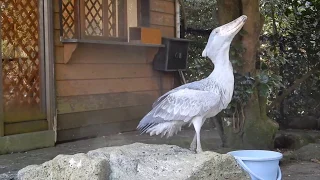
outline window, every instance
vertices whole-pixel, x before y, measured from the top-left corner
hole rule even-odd
[[[128,36],[128,28],[138,26],[138,20],[140,23],[141,13],[137,10],[145,6],[145,4],[142,6],[140,2],[148,2],[145,0],[60,0],[60,12],[61,34],[62,39],[66,40],[75,39],[105,40],[126,41]]]

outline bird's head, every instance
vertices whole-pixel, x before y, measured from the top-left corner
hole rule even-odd
[[[202,53],[203,58],[204,57],[209,57],[213,62],[219,52],[227,50],[229,50],[231,42],[235,36],[241,29],[245,23],[247,16],[243,15],[238,18],[226,24],[216,28],[212,31],[210,35],[206,46]],[[229,53],[229,51],[226,52]]]

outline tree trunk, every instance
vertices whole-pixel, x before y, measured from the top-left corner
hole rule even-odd
[[[243,108],[243,119],[244,123],[243,127],[240,131],[235,133],[232,124],[234,121],[230,118],[225,118],[223,121],[223,130],[225,146],[233,148],[241,148],[246,149],[250,148],[267,149],[273,148],[273,143],[276,132],[278,128],[278,124],[269,119],[266,114],[266,97],[259,97],[258,89],[255,89],[248,103]],[[243,65],[239,67],[235,67],[239,73],[244,74],[250,73],[253,77],[257,72],[256,69],[257,53],[259,45],[259,38],[263,23],[263,19],[259,11],[259,0],[218,0],[218,5],[219,23],[222,24],[229,22],[243,14],[248,16],[248,20],[242,29],[247,32],[244,36],[236,38],[235,41],[240,41],[245,51],[242,55]]]

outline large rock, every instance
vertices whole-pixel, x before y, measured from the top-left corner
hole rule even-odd
[[[315,143],[311,143],[293,152],[293,157],[298,160],[309,161],[313,159],[315,159],[320,160],[320,144]]]
[[[32,165],[23,169],[18,172],[18,179],[22,180],[59,179],[64,179],[77,180],[81,179],[104,180],[108,179],[117,180],[142,180],[159,179],[163,180],[168,179],[190,180],[205,179],[212,179],[216,180],[233,179],[241,180],[250,179],[248,175],[241,169],[232,156],[224,154],[220,154],[213,152],[207,152],[196,154],[186,149],[171,145],[153,145],[136,143],[129,145],[103,148],[88,152],[87,154],[65,155],[60,155],[50,161],[46,162],[41,165]]]
[[[274,145],[275,148],[286,149],[298,149],[310,143],[314,143],[316,142],[315,138],[306,133],[284,133],[279,135],[275,138]]]
[[[52,160],[44,163],[41,165],[30,165],[23,169],[18,172],[18,179],[25,180],[42,180],[46,179],[59,180],[77,180],[84,179],[97,180],[108,179],[108,174],[110,173],[110,169],[106,160],[101,158],[91,157],[85,154],[81,153],[80,154],[70,155],[59,155]]]
[[[298,129],[311,129],[313,130],[320,129],[320,119],[314,116],[305,116],[301,117],[297,117],[291,119],[293,120],[288,124],[289,128]]]

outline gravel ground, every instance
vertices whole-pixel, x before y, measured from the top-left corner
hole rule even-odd
[[[309,162],[295,162],[293,163],[287,164],[282,167],[281,168],[283,175],[283,180],[319,180],[320,178],[320,165],[319,163]]]

